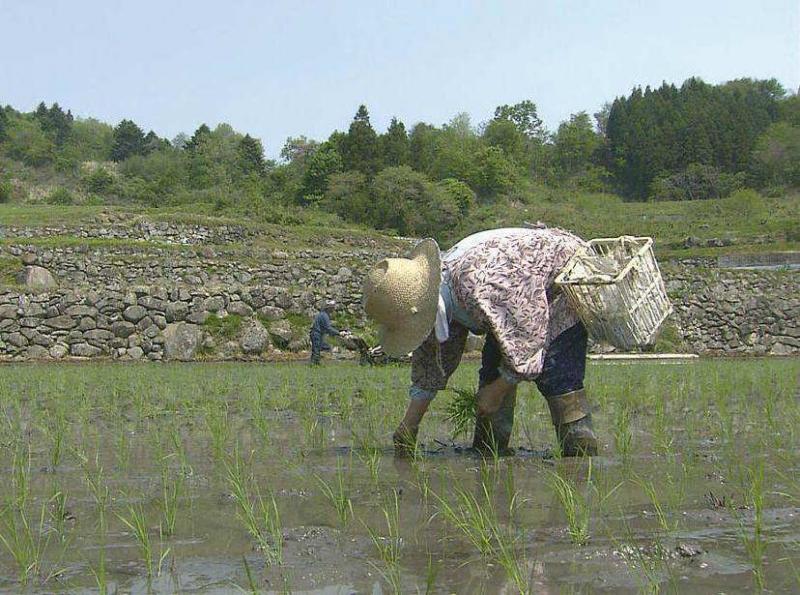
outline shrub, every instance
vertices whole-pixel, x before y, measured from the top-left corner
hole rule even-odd
[[[744,182],[744,173],[731,174],[725,173],[711,166],[696,163],[690,165],[682,172],[677,173],[657,178],[652,184],[650,198],[659,201],[695,200],[726,197],[743,186]]]
[[[757,192],[751,189],[745,189],[737,191],[725,199],[722,204],[723,208],[732,213],[741,220],[763,220],[768,214],[768,208],[762,196]]]
[[[13,188],[9,180],[0,180],[0,203],[5,203],[11,200]]]
[[[95,193],[104,193],[109,191],[112,187],[114,183],[114,176],[103,167],[98,167],[92,172],[83,176],[82,180],[81,180],[84,187],[87,191]]]
[[[74,199],[72,193],[67,189],[63,187],[58,187],[46,197],[46,203],[54,205],[70,205],[74,204]]]

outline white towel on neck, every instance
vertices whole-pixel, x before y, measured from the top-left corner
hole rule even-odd
[[[449,337],[449,323],[445,303],[443,298],[440,293],[438,300],[438,304],[435,325],[435,334],[439,343],[444,343]]]

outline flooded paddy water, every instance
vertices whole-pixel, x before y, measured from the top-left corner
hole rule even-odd
[[[585,460],[559,459],[545,403],[531,384],[521,388],[512,445],[518,447],[515,457],[481,459],[464,448],[471,436],[452,437],[445,410],[452,393],[440,393],[422,427],[419,457],[395,460],[390,448],[391,434],[405,407],[409,368],[330,364],[312,369],[303,364],[11,364],[0,367],[0,446],[3,455],[0,488],[0,589],[4,592],[71,592],[542,593],[635,592],[727,593],[800,591],[800,359],[721,360],[661,364],[654,362],[590,362],[587,383],[601,445],[601,456]],[[467,389],[476,383],[477,365],[465,362],[450,384]]]

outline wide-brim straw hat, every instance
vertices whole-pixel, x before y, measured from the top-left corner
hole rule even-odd
[[[401,357],[416,349],[425,339],[433,328],[435,323],[441,279],[441,261],[439,248],[435,240],[429,238],[423,240],[416,245],[408,258],[385,258],[367,273],[363,288],[363,306],[368,316],[379,325],[379,338],[384,351],[390,356]]]

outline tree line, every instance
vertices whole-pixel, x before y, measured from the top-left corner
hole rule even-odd
[[[420,122],[408,128],[396,117],[382,133],[373,128],[367,106],[360,105],[346,131],[335,131],[326,139],[288,138],[277,162],[265,158],[261,141],[226,124],[199,126],[191,136],[181,134],[169,141],[127,119],[113,126],[95,120],[76,118],[57,104],[40,103],[33,112],[20,112],[8,106],[0,109],[0,162],[8,172],[20,167],[51,172],[73,191],[62,191],[53,201],[68,202],[79,196],[95,200],[137,201],[150,205],[208,203],[266,214],[293,208],[327,212],[345,220],[405,234],[437,234],[456,225],[478,209],[525,203],[543,186],[586,192],[615,192],[630,200],[685,200],[722,197],[745,185],[775,194],[800,185],[800,97],[788,94],[775,80],[741,79],[714,86],[693,77],[678,87],[667,83],[656,89],[636,88],[591,115],[584,111],[573,115],[554,131],[547,131],[532,100],[498,106],[489,120],[476,125],[462,112],[441,126]],[[0,180],[0,201],[11,194],[9,182]]]

